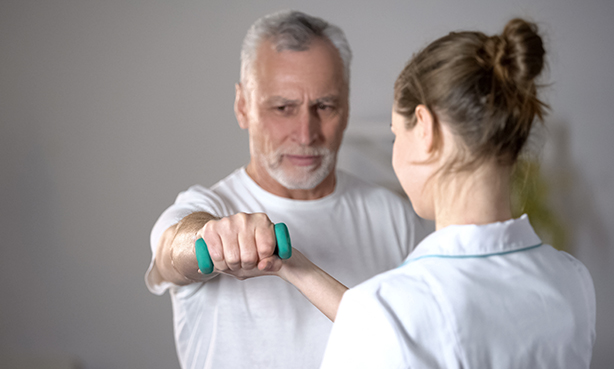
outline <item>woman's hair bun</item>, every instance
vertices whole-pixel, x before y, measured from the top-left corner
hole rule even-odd
[[[495,54],[493,60],[493,69],[498,76],[504,80],[510,79],[515,83],[521,86],[525,86],[533,81],[541,72],[544,66],[544,58],[545,52],[542,40],[538,33],[538,27],[533,23],[517,18],[509,21],[502,32],[501,36],[495,36],[490,39],[494,41]]]
[[[523,19],[513,19],[506,24],[501,34],[490,37],[481,32],[473,31],[453,32],[434,41],[412,58],[398,77],[395,86],[395,111],[406,117],[406,126],[411,129],[416,123],[415,108],[421,104],[427,107],[435,117],[445,117],[446,123],[463,142],[471,155],[471,159],[459,158],[456,169],[467,169],[493,157],[501,163],[514,164],[530,132],[535,118],[542,120],[548,106],[537,97],[538,84],[535,80],[545,67],[545,50],[536,25]]]

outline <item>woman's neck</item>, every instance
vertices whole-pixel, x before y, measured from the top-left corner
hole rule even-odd
[[[440,185],[435,195],[435,218],[436,230],[455,224],[487,224],[507,220],[512,218],[510,198],[510,182],[511,168],[498,165],[494,163],[488,163],[481,166],[476,170],[466,174],[456,174],[444,180],[444,184]]]

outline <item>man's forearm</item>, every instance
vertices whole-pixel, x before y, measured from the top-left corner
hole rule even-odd
[[[205,276],[199,272],[197,260],[195,254],[194,243],[197,232],[210,220],[218,218],[204,212],[197,212],[184,217],[180,222],[175,225],[170,227],[165,231],[160,239],[156,255],[156,265],[160,273],[165,280],[178,285],[185,285],[197,282],[204,282],[215,277],[218,273],[214,273]]]

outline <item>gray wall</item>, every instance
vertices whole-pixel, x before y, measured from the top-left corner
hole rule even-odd
[[[0,4],[0,322],[0,355],[63,362],[76,358],[86,368],[178,368],[172,337],[171,308],[168,296],[156,297],[148,293],[142,280],[150,258],[148,239],[152,223],[178,192],[195,183],[211,185],[248,160],[247,135],[237,127],[233,112],[234,84],[238,79],[240,42],[248,26],[260,15],[286,7],[303,10],[337,23],[345,30],[356,55],[352,70],[351,121],[388,123],[394,79],[412,53],[429,41],[454,29],[479,29],[490,33],[499,31],[511,16],[528,16],[537,21],[545,32],[550,52],[549,86],[544,96],[552,105],[550,162],[558,212],[568,222],[573,241],[572,253],[585,263],[593,275],[597,291],[597,340],[592,368],[611,368],[614,363],[614,299],[613,282],[614,198],[614,125],[612,116],[614,85],[611,63],[614,58],[614,2],[607,0],[564,1],[554,0],[390,1],[281,1],[241,2],[237,1],[67,0],[3,0]]]

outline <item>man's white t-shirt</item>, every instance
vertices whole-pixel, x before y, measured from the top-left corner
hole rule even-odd
[[[165,230],[192,212],[203,211],[221,217],[243,212],[249,213],[264,212],[273,223],[284,222],[288,226],[292,244],[312,261],[346,286],[352,287],[379,273],[399,266],[412,249],[425,234],[425,230],[407,200],[383,188],[372,185],[341,171],[337,171],[335,191],[322,199],[307,201],[293,200],[274,195],[262,189],[247,174],[243,167],[209,189],[196,185],[179,194],[175,203],[160,216],[151,233],[152,262],[146,274],[146,283],[151,292],[160,295],[169,288],[172,300],[176,347],[182,368],[267,368],[316,368],[320,365],[332,323],[291,285],[274,276],[259,277],[241,281],[229,276],[221,275],[204,284],[197,283],[181,287],[162,282],[155,264],[155,254],[158,241]]]
[[[591,277],[585,266],[570,255],[542,244],[525,215],[518,219],[485,225],[452,225],[433,233],[420,243],[401,267],[382,274],[346,292],[339,307],[321,369],[350,368],[399,368],[459,369],[464,368],[537,368],[588,369],[595,336],[595,293]]]

